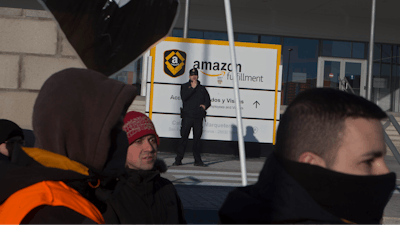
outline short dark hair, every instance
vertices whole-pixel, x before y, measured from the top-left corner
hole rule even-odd
[[[287,108],[280,121],[277,133],[276,148],[276,154],[290,160],[297,161],[300,155],[304,152],[311,152],[316,154],[325,159],[328,164],[333,162],[336,155],[336,150],[340,147],[341,138],[338,134],[344,130],[344,123],[346,118],[360,118],[381,120],[387,117],[386,113],[378,106],[362,97],[342,91],[329,88],[313,88],[300,93]]]

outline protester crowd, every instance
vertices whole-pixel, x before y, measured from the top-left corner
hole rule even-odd
[[[23,130],[15,123],[4,119],[0,120],[0,184],[0,223],[115,223],[186,224],[182,203],[173,184],[159,175],[167,170],[165,162],[156,158],[160,139],[151,120],[142,113],[127,110],[135,97],[135,87],[108,78],[102,74],[88,69],[75,69],[71,68],[55,73],[44,84],[35,102],[32,121],[36,147],[25,147]],[[283,114],[277,133],[276,149],[267,158],[256,184],[237,188],[229,194],[219,212],[220,223],[381,223],[384,209],[395,187],[396,176],[388,170],[384,160],[386,151],[381,122],[387,115],[377,105],[361,97],[332,89],[321,88],[307,90],[299,94]]]
[[[104,2],[96,1],[58,1],[43,1],[78,54],[89,69],[68,68],[58,72],[49,77],[41,88],[33,108],[32,125],[35,138],[33,146],[25,145],[26,134],[15,122],[0,118],[0,224],[42,224],[46,223],[63,224],[112,224],[186,224],[184,209],[180,198],[172,182],[160,176],[168,169],[164,161],[156,157],[160,141],[153,123],[145,114],[133,111],[127,112],[136,95],[135,87],[107,77],[126,65],[168,34],[177,16],[179,1],[174,1],[109,1]],[[267,158],[255,184],[235,189],[228,195],[218,213],[220,223],[366,223],[381,223],[384,209],[394,191],[397,176],[387,168],[385,161],[386,149],[381,121],[388,116],[375,104],[361,97],[341,91],[328,88],[316,88],[301,92],[290,104],[281,118],[277,132],[275,149]],[[194,166],[208,166],[202,161],[199,148],[206,111],[211,105],[209,92],[198,80],[198,71],[194,68],[189,71],[189,81],[181,85],[182,113],[181,138],[173,166],[181,166],[189,134],[193,128],[194,143],[193,150]],[[129,38],[125,32],[131,32],[134,38]]]

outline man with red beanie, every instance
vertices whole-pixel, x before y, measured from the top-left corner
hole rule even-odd
[[[177,224],[186,223],[183,210],[182,204],[174,185],[168,180],[159,175],[167,171],[167,167],[164,161],[157,158],[157,150],[159,143],[159,139],[154,126],[149,117],[139,112],[131,111],[125,115],[123,129],[127,134],[129,145],[126,162],[126,174],[122,176],[117,184],[114,192],[108,200],[108,205],[107,210],[103,215],[106,223],[139,224],[139,223],[150,224]]]

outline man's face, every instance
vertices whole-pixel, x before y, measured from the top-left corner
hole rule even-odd
[[[190,75],[189,77],[191,81],[194,81],[198,79],[198,75]]]
[[[358,118],[356,119],[349,118],[345,120],[345,126],[344,131],[340,133],[342,140],[341,147],[338,149],[335,161],[327,168],[335,171],[355,175],[380,175],[389,173],[389,170],[384,160],[384,156],[386,155],[386,147],[383,133],[382,126],[379,120]]]
[[[127,156],[127,160],[126,164],[130,169],[143,170],[151,170],[153,167],[156,160],[157,154],[157,143],[156,136],[152,134],[141,137],[136,140],[129,146]]]
[[[6,156],[9,156],[9,153],[6,147],[6,143],[2,143],[1,145],[0,143],[0,153]]]

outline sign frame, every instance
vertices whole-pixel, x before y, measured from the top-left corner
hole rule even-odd
[[[281,82],[281,71],[280,67],[281,61],[281,45],[257,43],[235,42],[235,47],[263,48],[268,49],[273,49],[277,50],[276,66],[275,71],[275,95],[273,123],[273,134],[272,143],[274,146],[276,141],[277,119],[278,114],[277,109],[279,104],[278,99],[279,89],[280,89],[279,85]],[[156,51],[157,45],[150,50],[151,68],[150,85],[150,89],[149,103],[148,107],[146,106],[148,109],[149,118],[152,119],[153,112],[154,88],[155,67],[156,55]],[[229,41],[209,40],[199,39],[185,38],[171,37],[167,37],[164,42],[192,43],[201,44],[216,45],[220,45],[229,47]]]

